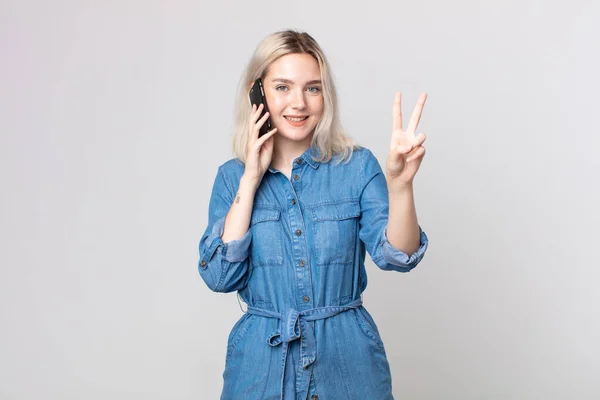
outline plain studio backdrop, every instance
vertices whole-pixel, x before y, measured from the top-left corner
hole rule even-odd
[[[235,294],[215,294],[206,287],[197,271],[199,240],[206,227],[209,197],[217,167],[231,157],[234,95],[242,72],[257,43],[268,34],[287,27],[307,31],[321,44],[331,63],[339,91],[342,122],[349,134],[374,152],[383,168],[389,144],[394,91],[402,90],[405,124],[421,91],[429,95],[418,131],[427,134],[427,153],[414,182],[419,221],[431,240],[429,250],[420,265],[408,274],[380,271],[368,256],[369,285],[363,298],[380,329],[391,364],[395,397],[403,399],[600,399],[600,305],[598,112],[600,31],[596,25],[600,12],[597,2],[492,1],[228,2],[181,1],[1,1],[0,6],[0,175],[2,188],[0,214],[0,399],[217,399],[221,391],[227,336],[241,313]]]

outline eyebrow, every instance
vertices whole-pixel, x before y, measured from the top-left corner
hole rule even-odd
[[[291,80],[284,78],[276,78],[271,81],[276,82],[281,82],[285,83],[294,84],[295,82]],[[310,81],[309,81],[305,84],[320,84],[323,82],[320,80],[312,80]]]

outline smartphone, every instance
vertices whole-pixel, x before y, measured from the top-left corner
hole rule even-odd
[[[259,119],[263,117],[268,110],[267,104],[262,83],[262,80],[259,78],[255,80],[255,81],[249,93],[250,100],[251,104],[256,104],[258,108],[259,104],[263,104],[264,106]],[[259,131],[259,137],[261,137],[272,129],[271,125],[270,116],[262,126]]]

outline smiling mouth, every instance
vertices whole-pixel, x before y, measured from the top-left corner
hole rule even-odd
[[[301,122],[307,119],[308,117],[309,116],[301,117],[291,117],[285,116],[283,117],[292,122]]]

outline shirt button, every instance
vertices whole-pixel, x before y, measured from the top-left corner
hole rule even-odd
[[[303,233],[302,232],[299,228],[298,230],[295,231],[297,232],[295,232],[297,236],[299,236]]]
[[[296,164],[300,165],[302,163],[302,159],[298,158],[297,160],[296,158]]]
[[[299,265],[303,267],[306,265],[305,260],[300,260]]]
[[[298,174],[295,174],[293,178],[295,181],[299,180],[299,178],[300,178]]]
[[[200,264],[202,267],[203,265],[203,267],[207,265],[207,262],[204,260],[202,260]]]
[[[296,200],[294,199],[292,199],[291,202],[292,205],[295,205],[296,204]]]
[[[314,394],[311,396],[311,400],[318,400],[318,396]]]
[[[307,296],[305,296],[304,295],[303,300],[305,303],[309,301],[311,299]]]

